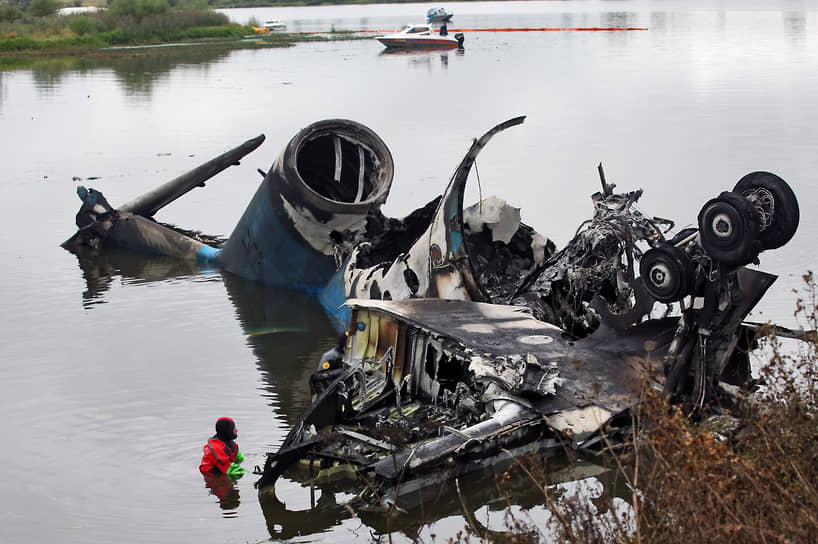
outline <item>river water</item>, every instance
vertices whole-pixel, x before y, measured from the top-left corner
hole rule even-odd
[[[308,404],[307,379],[320,353],[333,344],[334,331],[320,308],[309,298],[174,261],[114,252],[83,260],[58,245],[74,233],[78,183],[100,189],[115,207],[259,133],[267,136],[264,144],[240,163],[158,213],[158,220],[223,238],[229,235],[269,165],[299,128],[322,118],[343,117],[362,122],[378,133],[390,148],[397,168],[386,215],[400,217],[438,195],[473,138],[507,117],[528,115],[525,123],[496,137],[479,157],[479,184],[472,183],[466,201],[495,194],[522,208],[523,220],[562,246],[591,211],[589,195],[598,189],[597,163],[621,190],[645,189],[640,205],[645,212],[692,226],[703,202],[732,187],[745,172],[768,169],[791,183],[801,203],[801,228],[789,245],[761,257],[761,269],[780,276],[754,316],[793,326],[794,294],[803,272],[818,265],[814,250],[818,129],[818,5],[805,0],[691,1],[561,1],[447,3],[455,17],[450,28],[643,27],[647,30],[612,32],[466,32],[464,51],[385,54],[375,40],[301,43],[292,48],[213,52],[196,48],[168,48],[166,54],[104,61],[49,60],[0,70],[0,152],[3,160],[1,229],[3,324],[0,376],[5,445],[0,453],[0,542],[258,542],[283,537],[304,543],[364,540],[386,528],[331,505],[309,514],[310,492],[285,479],[277,490],[287,509],[261,508],[248,474],[220,500],[197,471],[202,447],[219,415],[235,417],[247,468],[263,462]],[[295,31],[390,29],[423,20],[428,4],[226,10],[234,21],[281,19]],[[465,522],[460,501],[427,506],[422,517],[393,526],[392,541],[453,537]],[[488,481],[462,498],[488,528],[502,528],[502,507]],[[515,500],[516,513],[540,523],[545,518],[536,499],[524,494]]]

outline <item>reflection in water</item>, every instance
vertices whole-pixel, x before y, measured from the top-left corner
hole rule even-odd
[[[639,26],[639,18],[637,14],[629,12],[605,12],[601,17],[602,24],[600,26],[607,28],[630,28]],[[622,33],[622,35],[627,35],[627,33]],[[618,34],[612,32],[611,34]]]
[[[65,76],[68,72],[69,64],[66,59],[47,59],[31,67],[32,80],[36,89],[42,94],[48,94],[59,87],[63,82]]]
[[[256,357],[261,376],[272,398],[278,399],[277,411],[291,426],[311,403],[308,385],[309,377],[317,365],[321,354],[334,344],[337,334],[325,312],[315,297],[304,293],[269,286],[232,275],[224,272],[223,279],[230,299],[235,307],[238,318]]]
[[[122,277],[124,283],[147,283],[167,280],[173,278],[182,278],[197,275],[205,270],[198,263],[164,256],[148,256],[124,249],[107,248],[103,250],[97,250],[81,246],[75,254],[86,282],[86,290],[82,295],[84,307],[89,308],[105,302],[103,296],[110,286],[115,277]]]
[[[610,12],[602,15],[601,19],[602,23],[600,26],[608,28],[631,28],[640,26],[638,14],[626,12]],[[605,34],[609,45],[623,46],[627,45],[634,36],[634,32],[606,32]]]
[[[95,51],[92,58],[74,57],[66,57],[39,59],[5,59],[0,62],[0,71],[22,69],[30,70],[35,87],[42,93],[59,88],[67,74],[75,72],[82,74],[105,69],[111,69],[127,95],[150,96],[155,83],[175,69],[186,65],[205,72],[214,63],[222,62],[230,56],[235,48],[185,46],[183,47],[138,48],[130,49],[127,55],[117,52]]]
[[[323,308],[314,296],[303,293],[264,285],[223,272],[222,278],[239,320],[258,361],[258,368],[271,398],[278,399],[276,409],[288,423],[293,424],[311,403],[308,380],[322,353],[334,345],[337,334]],[[98,250],[82,247],[75,253],[86,283],[86,289],[83,293],[83,306],[89,308],[105,302],[104,295],[118,276],[124,285],[165,281],[170,279],[189,278],[212,270],[196,262],[162,256],[149,256],[124,249],[108,248]]]
[[[533,456],[527,459],[532,465],[527,467],[538,481],[522,475],[513,461],[487,467],[452,481],[439,481],[430,476],[428,484],[419,492],[398,501],[399,508],[379,503],[377,497],[383,496],[366,489],[366,482],[356,481],[354,474],[336,475],[333,484],[316,477],[317,468],[304,467],[293,469],[290,473],[303,483],[299,488],[286,488],[287,500],[280,499],[272,487],[264,489],[258,497],[271,538],[283,539],[322,533],[356,515],[373,536],[400,532],[412,541],[419,539],[424,528],[438,521],[454,516],[463,516],[482,537],[494,541],[512,541],[515,531],[506,523],[481,523],[476,512],[486,509],[503,514],[510,503],[526,511],[533,511],[547,502],[540,487],[542,483],[550,487],[582,480],[592,481],[610,497],[623,491],[616,469],[604,466],[594,461],[580,460],[573,464],[564,456],[552,457]],[[276,487],[281,488],[286,479],[282,478]],[[298,504],[300,508],[290,507],[287,502]],[[414,485],[407,481],[396,485]],[[540,532],[548,529],[541,525]]]
[[[502,461],[492,467],[485,467],[452,480],[425,486],[422,491],[411,497],[409,502],[399,502],[405,512],[395,513],[391,519],[387,519],[382,508],[361,508],[358,514],[362,521],[378,533],[385,534],[390,531],[399,531],[412,539],[417,539],[424,526],[447,517],[461,515],[467,520],[474,521],[476,512],[484,507],[496,511],[504,511],[510,503],[522,509],[527,510],[543,505],[545,500],[539,484],[551,486],[586,478],[597,478],[612,493],[616,470],[591,461],[578,460],[575,464],[563,455],[552,456],[546,455],[531,455],[521,460],[539,481],[533,482],[530,477],[522,474],[514,460]],[[501,533],[509,527],[495,527],[490,530],[486,527],[485,533],[501,537],[511,537]]]
[[[203,475],[205,486],[209,491],[211,495],[215,495],[218,499],[220,509],[225,510],[224,517],[235,517],[229,513],[235,514],[235,510],[239,507],[240,501],[240,495],[234,479],[226,474],[220,473],[209,473]]]
[[[416,50],[406,49],[384,49],[378,54],[381,56],[396,56],[394,57],[404,56],[408,58],[410,66],[427,66],[431,68],[433,57],[439,56],[441,65],[444,69],[448,69],[449,57],[452,53],[451,49],[440,50],[430,49],[420,49]],[[453,51],[456,57],[462,57],[465,53],[465,49],[457,49]]]
[[[796,12],[788,11],[783,13],[784,34],[790,38],[794,44],[803,45],[807,34],[807,20],[805,12]]]
[[[275,539],[290,539],[294,537],[320,533],[325,532],[332,527],[340,525],[343,520],[352,517],[352,512],[344,505],[337,502],[333,490],[328,487],[310,487],[308,491],[310,495],[309,507],[299,510],[292,510],[272,492],[267,491],[259,493],[258,499],[270,536]]]
[[[111,59],[109,64],[127,95],[151,96],[154,84],[175,69],[184,65],[188,65],[198,71],[207,71],[211,64],[223,61],[231,55],[232,50],[206,47],[175,47],[165,48],[159,53],[153,50],[141,51],[133,56]]]
[[[264,285],[223,272],[222,278],[239,320],[257,359],[259,371],[269,393],[280,404],[275,408],[288,423],[293,424],[311,403],[308,386],[308,380],[322,354],[336,342],[337,334],[323,308],[314,296],[303,293]],[[86,282],[86,289],[83,293],[83,306],[89,308],[105,302],[104,297],[115,278],[120,277],[124,285],[165,281],[170,279],[189,278],[212,270],[196,262],[162,256],[148,256],[124,249],[109,248],[98,250],[82,247],[75,253]]]
[[[663,34],[666,32],[668,27],[671,22],[672,17],[668,13],[664,12],[658,12],[650,13],[649,28],[655,32]]]

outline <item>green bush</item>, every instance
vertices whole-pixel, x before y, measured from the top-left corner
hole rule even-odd
[[[99,30],[98,25],[98,18],[83,16],[71,18],[69,22],[69,27],[73,33],[79,36],[97,32]]]
[[[137,17],[143,17],[151,15],[164,14],[170,10],[170,6],[167,0],[113,0],[110,9],[112,13],[119,15],[131,15]]]
[[[31,0],[30,4],[28,5],[27,12],[36,17],[42,17],[54,14],[59,9],[62,7],[62,3],[57,0]]]
[[[42,42],[26,37],[17,37],[1,40],[0,41],[0,51],[16,51],[38,49],[42,48]]]
[[[175,9],[188,10],[192,10],[201,11],[209,9],[209,5],[207,0],[168,0],[171,7]]]
[[[19,19],[23,16],[23,12],[18,8],[14,6],[4,4],[0,4],[0,22],[12,22]]]
[[[244,30],[240,26],[234,25],[229,26],[211,27],[198,27],[176,33],[172,39],[185,40],[191,40],[209,38],[239,38],[245,34]]]
[[[99,35],[100,39],[108,45],[123,45],[127,44],[132,40],[132,36],[122,29],[117,29],[107,32],[102,33]]]
[[[210,11],[171,11],[164,14],[159,14],[143,17],[139,17],[131,15],[121,16],[110,14],[104,17],[104,25],[98,30],[103,31],[116,29],[120,31],[117,39],[123,39],[127,41],[119,43],[148,43],[186,39],[181,33],[189,29],[199,27],[230,27],[239,25],[229,25],[229,20],[225,15]]]

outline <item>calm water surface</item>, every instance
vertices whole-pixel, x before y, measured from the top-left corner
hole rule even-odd
[[[178,262],[112,252],[96,259],[79,258],[58,246],[72,234],[78,182],[100,189],[115,207],[253,136],[264,133],[267,141],[244,161],[159,213],[158,220],[218,236],[228,236],[270,164],[297,130],[318,119],[343,116],[367,124],[388,143],[397,171],[385,213],[399,218],[439,194],[472,139],[501,120],[524,113],[527,122],[493,139],[478,161],[481,192],[501,196],[522,209],[523,219],[562,246],[591,211],[588,195],[598,189],[597,163],[621,190],[644,188],[643,211],[692,225],[702,204],[754,169],[776,172],[791,183],[801,200],[801,229],[790,244],[761,258],[761,269],[780,275],[756,317],[793,325],[791,292],[806,269],[816,269],[816,152],[818,145],[818,7],[810,1],[588,1],[451,3],[455,28],[626,26],[648,28],[633,32],[467,32],[464,51],[386,55],[374,40],[303,44],[287,49],[215,53],[175,47],[159,57],[134,56],[106,63],[49,61],[0,72],[0,140],[3,198],[0,234],[4,310],[0,373],[6,444],[0,456],[6,471],[0,481],[0,542],[255,542],[282,537],[311,542],[354,541],[384,529],[331,506],[309,515],[310,493],[283,479],[278,492],[290,513],[259,505],[249,474],[220,503],[195,468],[217,416],[234,416],[248,467],[261,463],[309,402],[306,381],[319,354],[333,344],[333,328],[312,300]],[[234,21],[282,19],[295,31],[390,29],[421,20],[430,4],[229,10]],[[460,505],[442,504],[392,534],[394,541],[453,536],[465,523]],[[492,498],[475,491],[465,497],[481,522],[500,529],[503,518]],[[521,494],[517,511],[541,523],[545,518],[535,500]],[[478,183],[472,183],[468,201],[478,198]]]

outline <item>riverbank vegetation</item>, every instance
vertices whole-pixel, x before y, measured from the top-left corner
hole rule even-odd
[[[818,293],[812,272],[804,276],[806,286],[796,305],[796,316],[806,332],[802,340],[786,345],[772,332],[760,340],[767,361],[758,371],[759,377],[753,393],[717,417],[705,414],[694,415],[683,407],[670,405],[659,393],[646,394],[639,413],[634,416],[635,431],[628,447],[605,456],[617,480],[594,492],[575,492],[583,486],[567,486],[551,481],[553,472],[543,459],[529,458],[496,479],[501,494],[517,473],[528,479],[541,494],[545,516],[528,514],[510,506],[506,509],[504,530],[489,531],[478,523],[469,523],[453,542],[482,542],[649,543],[686,544],[690,542],[748,542],[781,543],[815,542],[818,531],[818,344],[815,333],[818,322]]]
[[[109,5],[102,0],[94,0],[97,5],[87,6],[99,10],[60,15],[57,11],[65,5],[59,0],[8,0],[0,5],[0,55],[48,56],[58,54],[80,54],[93,50],[116,47],[153,45],[175,43],[191,43],[217,45],[230,43],[232,47],[289,46],[297,42],[328,38],[309,35],[279,33],[256,34],[254,20],[247,25],[232,24],[226,16],[213,10],[206,0],[111,0]],[[349,38],[341,33],[337,38]]]
[[[280,1],[276,0],[208,0],[211,7],[216,8],[240,8],[263,7],[297,7],[327,5],[346,5],[365,4],[386,3],[403,4],[419,3],[419,0],[389,0],[387,3],[382,0],[284,0]],[[451,1],[481,1],[479,0],[436,0],[435,4],[443,3]],[[424,12],[427,7],[424,7],[420,12]]]

